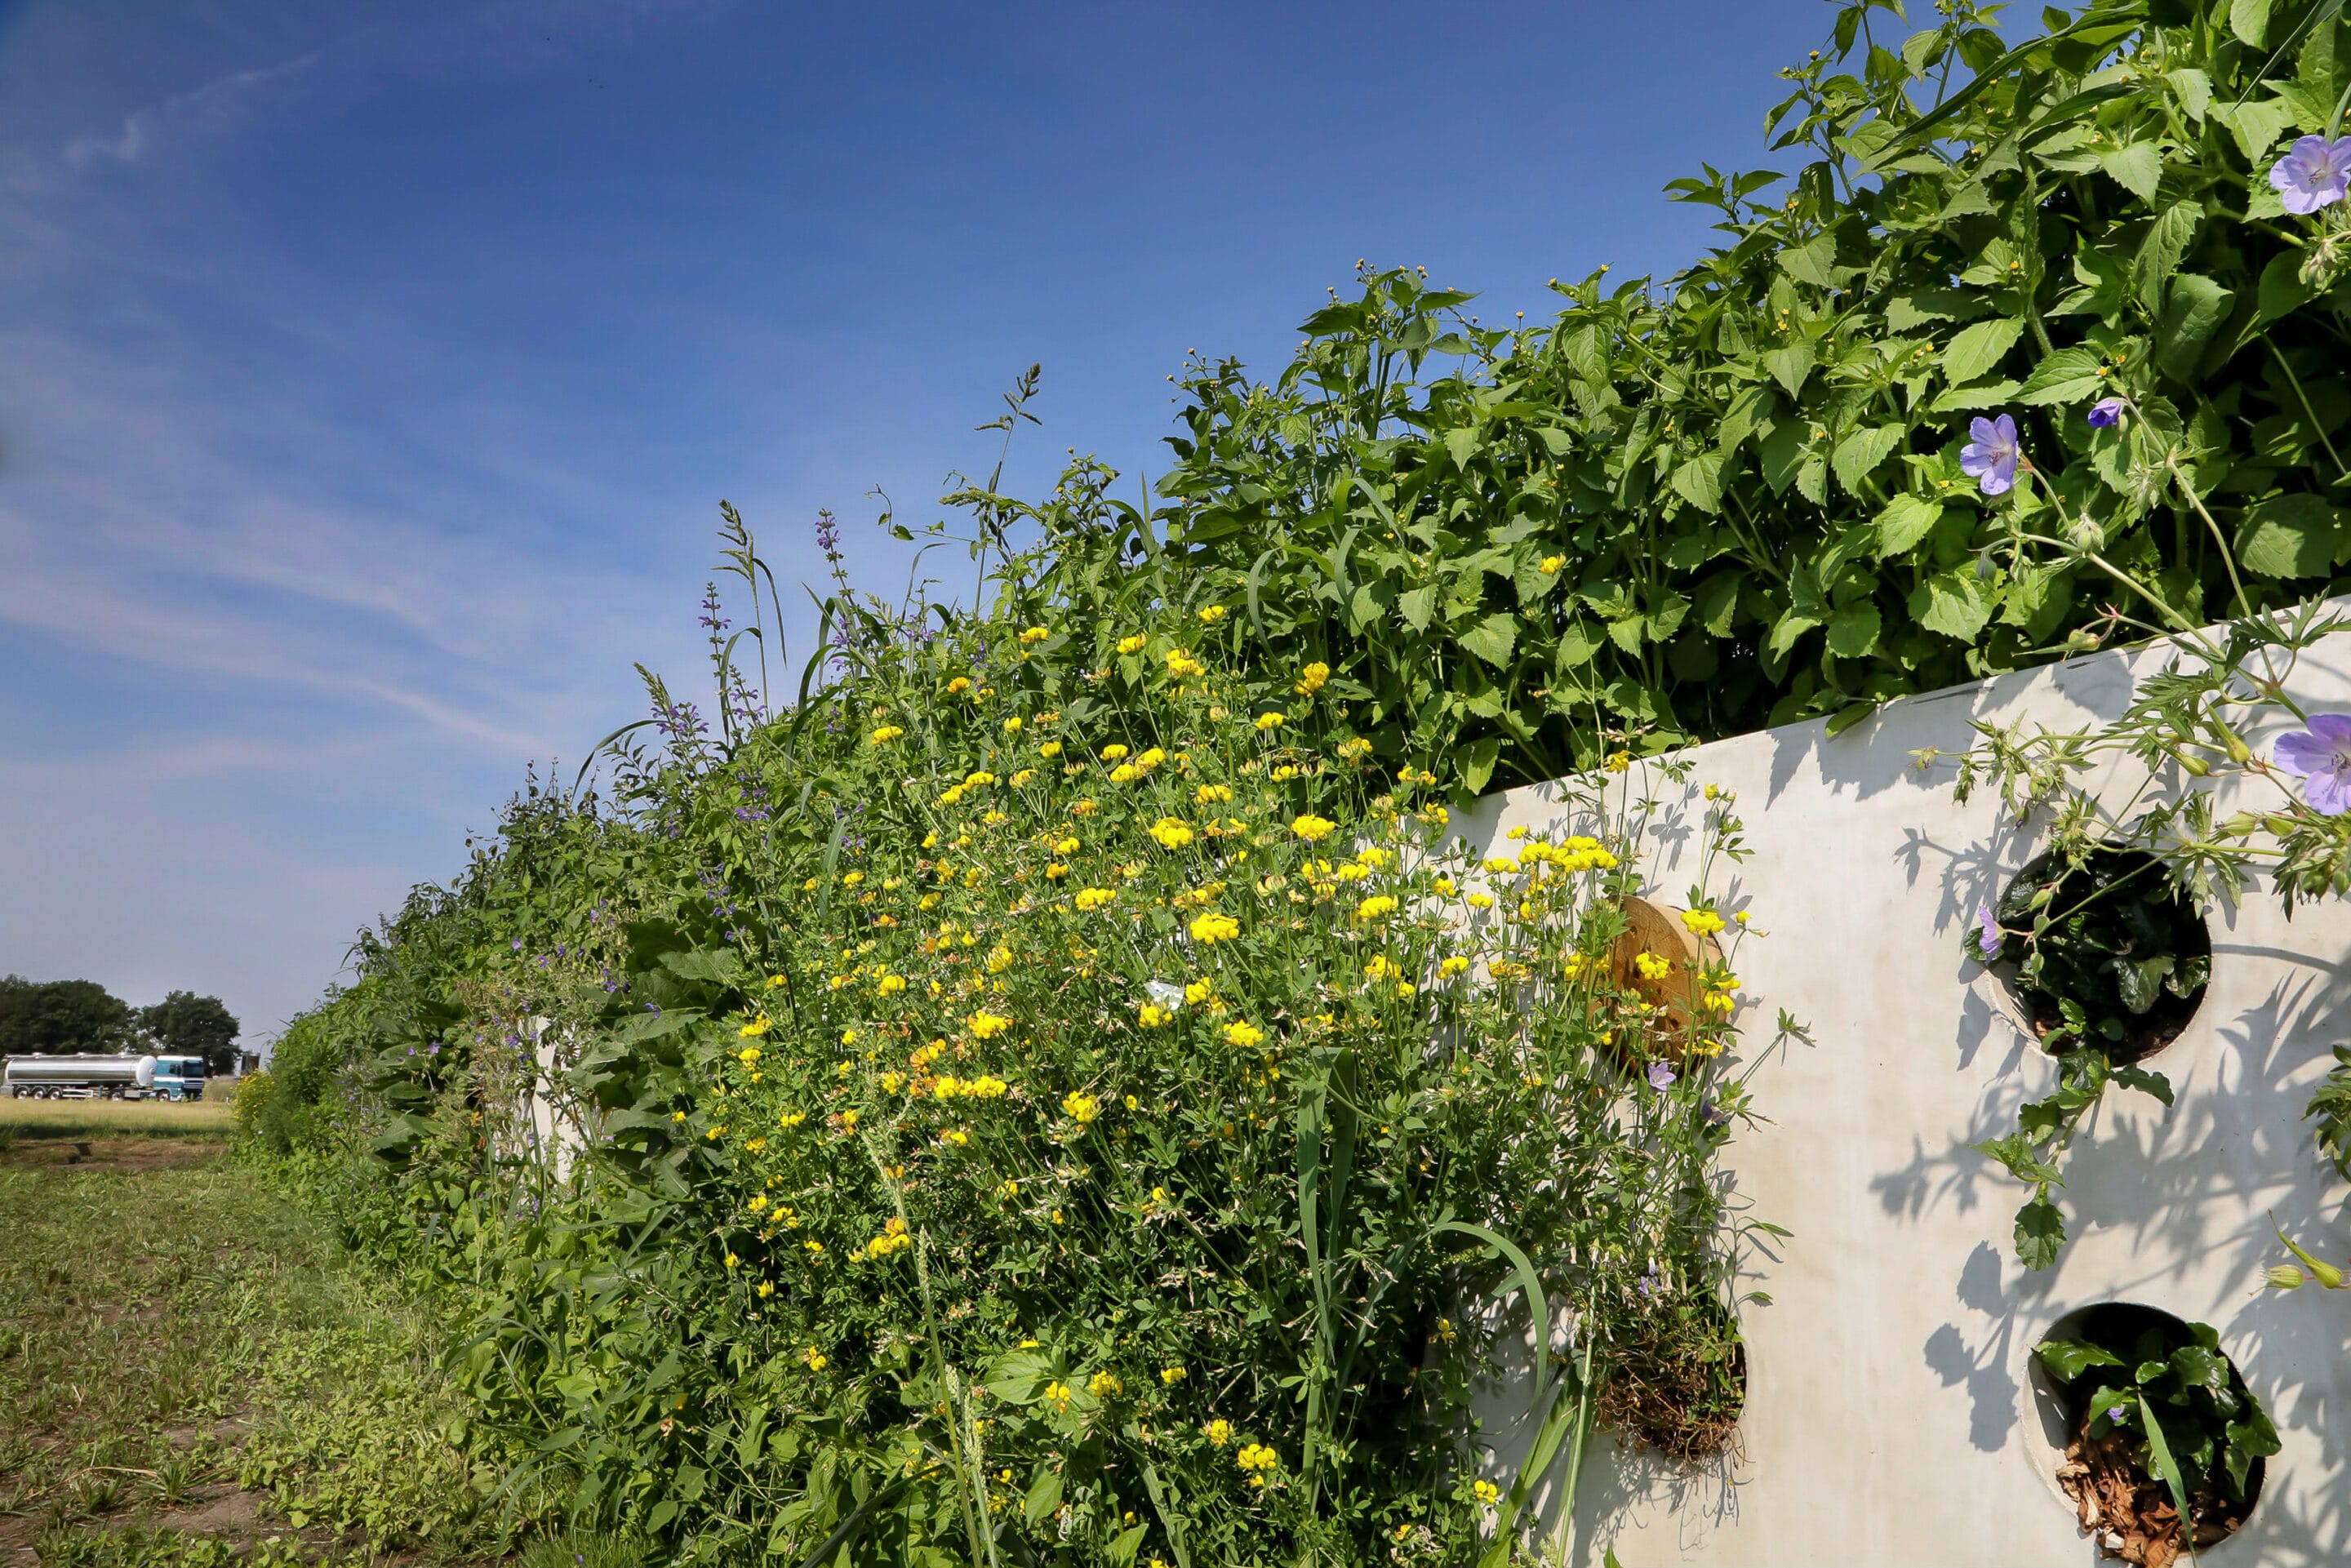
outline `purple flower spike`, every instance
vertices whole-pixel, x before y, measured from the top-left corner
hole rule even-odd
[[[2121,397],[2109,397],[2098,401],[2091,408],[2087,416],[2088,423],[2095,428],[2112,428],[2119,423],[2126,405]]]
[[[2311,717],[2308,729],[2281,737],[2274,747],[2274,763],[2283,771],[2305,779],[2305,798],[2313,809],[2325,815],[2337,815],[2351,808],[2351,715],[2323,713]]]
[[[2270,183],[2280,193],[2283,208],[2293,214],[2306,215],[2343,200],[2351,185],[2351,136],[2330,141],[2315,134],[2301,137],[2270,171]]]
[[[1963,473],[1977,479],[1983,495],[1996,497],[2011,489],[2022,455],[2015,423],[2011,415],[2002,413],[1995,419],[1975,418],[1970,426],[1971,442],[1961,448],[1960,465]]]
[[[1670,1065],[1663,1061],[1650,1064],[1646,1073],[1646,1080],[1653,1088],[1661,1091],[1667,1088],[1677,1081],[1677,1076]]]
[[[1982,963],[1991,964],[1999,958],[2002,945],[2001,930],[1989,904],[1980,904],[1975,916],[1976,930],[1973,946]]]

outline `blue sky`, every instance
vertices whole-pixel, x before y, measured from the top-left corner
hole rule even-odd
[[[910,523],[928,522],[950,470],[986,471],[998,393],[1031,361],[1044,364],[1043,428],[1015,454],[1013,479],[1043,489],[1068,446],[1157,474],[1178,361],[1191,348],[1278,365],[1301,319],[1365,256],[1478,291],[1486,320],[1543,308],[1543,280],[1598,266],[1668,272],[1704,244],[1704,214],[1657,193],[1698,162],[1765,167],[1761,117],[1831,17],[1819,0],[1427,7],[1369,5],[776,5],[693,0],[0,1],[0,972],[98,978],[137,1003],[179,986],[217,994],[264,1036],[335,977],[353,931],[421,880],[447,878],[531,759],[567,758],[643,711],[632,660],[691,679],[718,498],[742,507],[782,575],[817,579],[813,512],[840,513],[861,578],[894,591],[904,559],[868,529],[881,486]]]

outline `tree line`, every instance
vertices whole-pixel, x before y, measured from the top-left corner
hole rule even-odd
[[[103,985],[84,978],[38,982],[13,975],[0,977],[0,1055],[107,1052],[136,1048],[176,1055],[202,1055],[211,1074],[233,1071],[241,1023],[218,998],[174,989],[162,1002],[136,1008],[111,994]]]

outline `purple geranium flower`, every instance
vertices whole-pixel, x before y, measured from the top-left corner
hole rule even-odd
[[[2269,177],[2287,212],[2304,216],[2345,199],[2347,188],[2351,188],[2351,136],[2331,141],[2316,135],[2307,135],[2295,141],[2290,151],[2273,166]]]
[[[2315,810],[2326,815],[2339,814],[2351,808],[2351,715],[2323,713],[2311,717],[2308,729],[2280,737],[2274,749],[2275,765],[2282,770],[2305,779],[2305,799]]]
[[[2087,417],[2089,424],[2096,428],[2111,428],[2118,423],[2126,405],[2121,397],[2108,397],[2096,402],[2089,411]]]
[[[1646,1072],[1647,1081],[1653,1088],[1662,1091],[1667,1088],[1677,1081],[1677,1076],[1669,1063],[1661,1061],[1651,1064]]]
[[[1979,416],[1970,423],[1971,442],[1961,448],[1960,465],[1963,473],[1978,479],[1981,492],[1987,496],[2000,496],[2011,488],[2022,455],[2015,422],[2004,413],[1991,421]]]
[[[2001,953],[2002,943],[2001,930],[1989,904],[1980,904],[1975,918],[1974,948],[1982,962],[1989,964],[1997,960]]]

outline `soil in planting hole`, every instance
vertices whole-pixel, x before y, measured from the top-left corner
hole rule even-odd
[[[2136,1062],[2162,1051],[2182,1033],[2202,1002],[2212,952],[2209,928],[2194,904],[2172,886],[2159,861],[2142,851],[2099,846],[2076,868],[2048,853],[2023,867],[2002,894],[1996,914],[2001,931],[2002,956],[1993,966],[2026,1014],[2036,1037],[2046,1042],[2064,1025],[2067,1000],[2082,1008],[2091,1025],[2087,1039],[2062,1036],[2053,1051],[2099,1048],[2116,1066]],[[2037,937],[2032,932],[2043,906],[2057,916]]]
[[[2065,1401],[2067,1443],[2055,1479],[2074,1505],[2078,1521],[2105,1556],[2148,1568],[2169,1568],[2184,1557],[2179,1516],[2168,1487],[2132,1458],[2130,1433],[2116,1429],[2101,1437],[2088,1437],[2088,1391],[2074,1397],[2056,1389],[2053,1378],[2035,1358],[2032,1377]],[[2061,1322],[2050,1336],[2129,1345],[2145,1328],[2168,1328],[2184,1337],[2184,1324],[2156,1309],[2110,1302]],[[2197,1550],[2208,1549],[2240,1530],[2258,1500],[2265,1475],[2265,1460],[2255,1458],[2250,1469],[2241,1503],[2208,1484],[2199,1487],[2189,1497]]]
[[[1610,1326],[1611,1361],[1600,1396],[1599,1420],[1680,1463],[1695,1465],[1733,1450],[1746,1389],[1746,1353],[1729,1312],[1711,1296],[1697,1300],[1662,1295],[1655,1301],[1641,1301],[1625,1321]]]

